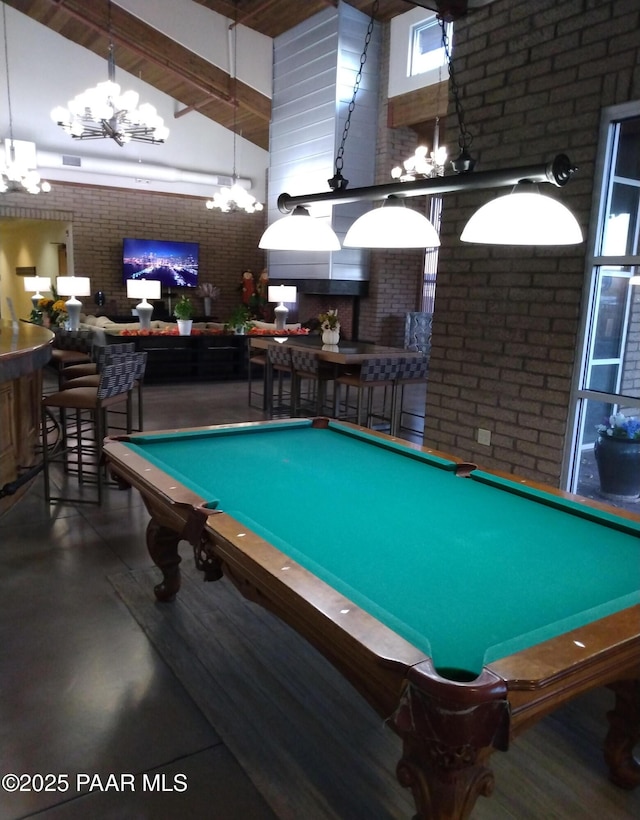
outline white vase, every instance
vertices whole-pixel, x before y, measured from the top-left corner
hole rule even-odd
[[[212,301],[210,297],[204,297],[204,308],[205,316],[209,317],[211,315],[211,311]]]
[[[177,320],[179,335],[186,336],[191,335],[192,323],[191,319],[186,320],[182,319]]]
[[[339,329],[330,329],[322,331],[322,339],[323,345],[338,345],[340,337]]]

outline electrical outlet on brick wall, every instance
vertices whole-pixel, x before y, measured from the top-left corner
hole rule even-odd
[[[491,431],[483,428],[477,428],[477,440],[480,445],[490,446],[491,442]]]

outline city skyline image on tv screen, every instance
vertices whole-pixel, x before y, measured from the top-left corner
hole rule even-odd
[[[154,240],[131,238],[124,238],[123,243],[123,269],[124,281],[142,279],[160,281],[163,287],[196,287],[198,283],[199,243],[161,240]]]

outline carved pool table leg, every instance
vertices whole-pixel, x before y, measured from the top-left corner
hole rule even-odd
[[[454,683],[439,677],[428,660],[407,670],[407,681],[397,709],[388,723],[403,740],[403,755],[397,767],[397,776],[400,783],[412,791],[417,811],[416,820],[466,820],[470,815],[479,796],[489,796],[493,791],[494,775],[486,763],[493,750],[507,750],[510,718],[505,683],[485,669],[478,678],[466,683]]]
[[[222,563],[212,550],[210,540],[205,537],[201,537],[199,541],[193,545],[195,566],[199,571],[203,572],[205,581],[215,581],[220,580],[223,576],[223,572]]]
[[[397,778],[401,785],[411,789],[417,810],[414,820],[465,820],[469,818],[479,796],[490,797],[494,787],[494,773],[479,761],[478,750],[469,748],[453,750],[444,748],[435,741],[409,741],[405,738],[403,756],[396,769]]]
[[[640,739],[640,680],[627,680],[610,684],[609,688],[615,693],[615,704],[613,709],[607,713],[610,727],[604,742],[604,757],[610,771],[610,779],[621,788],[632,789],[640,785],[640,765],[634,758],[633,749]]]
[[[163,575],[163,581],[154,587],[154,592],[157,599],[162,602],[169,602],[174,600],[181,583],[179,566],[181,559],[178,550],[178,546],[181,536],[172,530],[158,523],[152,518],[147,525],[146,538],[147,548],[152,559]]]

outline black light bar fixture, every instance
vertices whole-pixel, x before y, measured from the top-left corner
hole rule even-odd
[[[310,232],[312,225],[301,224],[301,218],[312,221],[307,208],[315,204],[330,204],[385,200],[390,204],[412,197],[508,187],[513,187],[511,192],[484,206],[472,217],[461,237],[462,241],[509,245],[520,244],[542,245],[575,244],[582,241],[582,232],[577,221],[568,209],[556,200],[539,193],[538,184],[549,184],[563,188],[578,169],[565,154],[560,154],[548,163],[491,171],[473,171],[404,182],[398,181],[353,189],[343,186],[330,191],[292,196],[286,193],[280,194],[277,203],[279,211],[290,216],[272,223],[262,236],[260,247],[269,249],[300,250],[300,226]],[[390,233],[388,239],[381,238],[380,228],[377,224],[375,235],[364,241],[360,230],[357,242],[349,242],[349,232],[345,238],[344,245],[362,247],[436,247],[440,241],[434,232],[412,244],[410,240],[398,239],[396,227]],[[481,219],[483,209],[496,204],[501,204],[500,216],[490,214]],[[333,247],[313,248],[307,243],[306,249],[335,250],[338,241],[334,234]],[[286,236],[296,237],[296,248],[287,243]],[[384,208],[391,214],[396,208]],[[326,233],[327,223],[321,223]],[[275,232],[278,238],[270,239]]]
[[[560,187],[565,186],[577,169],[565,154],[560,154],[547,164],[492,171],[484,171],[414,180],[407,182],[394,182],[351,189],[347,188],[318,193],[293,196],[283,192],[278,198],[278,208],[282,214],[291,213],[297,205],[306,206],[321,203],[328,204],[382,200],[391,195],[401,197],[410,197],[513,186],[525,180],[534,183],[550,183]]]

